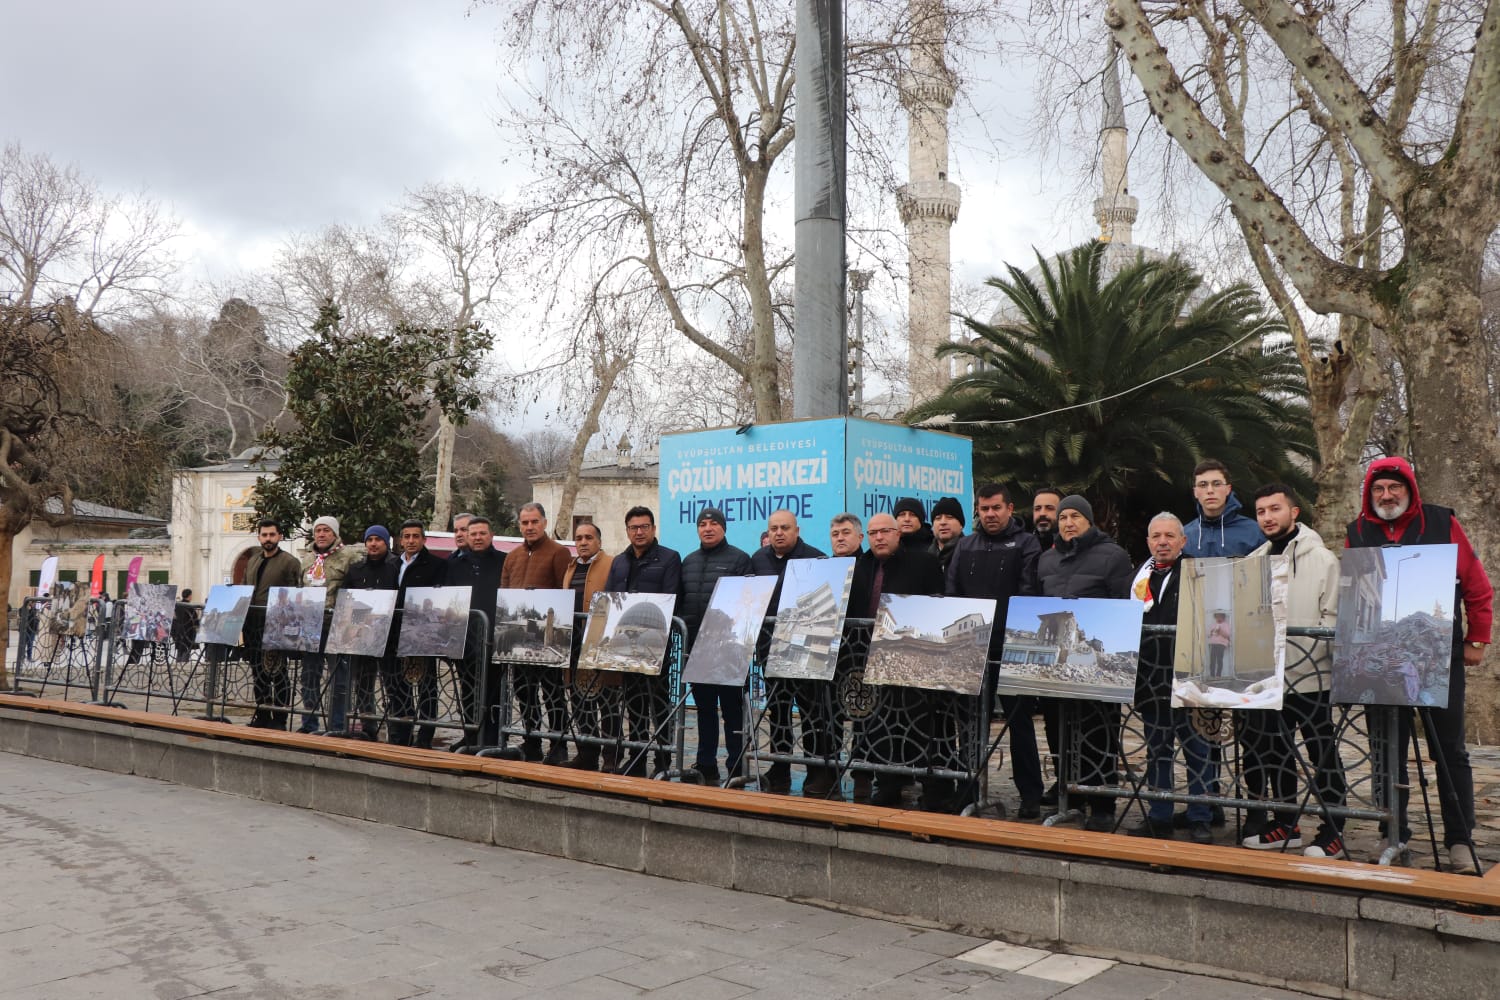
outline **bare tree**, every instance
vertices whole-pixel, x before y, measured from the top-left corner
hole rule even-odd
[[[12,143],[0,153],[0,292],[22,309],[67,298],[86,316],[101,316],[164,295],[176,266],[169,249],[179,227],[156,203],[143,197],[107,196],[74,166],[59,167],[43,154],[29,154]]]
[[[483,309],[492,303],[508,266],[509,244],[518,231],[518,220],[498,200],[455,184],[430,184],[407,194],[400,208],[388,219],[391,228],[412,241],[432,259],[436,275],[417,286],[428,291],[432,299],[429,309],[456,333],[479,321]],[[447,415],[442,413],[435,440],[436,448],[433,530],[441,530],[451,518],[456,427]]]

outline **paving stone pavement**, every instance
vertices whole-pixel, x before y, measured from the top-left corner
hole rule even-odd
[[[670,998],[1003,997],[1012,1000],[1131,1000],[1172,996],[1210,1000],[1290,1000],[1303,994],[1008,945],[959,934],[455,840],[144,779],[0,753],[0,1000],[227,997],[399,1000],[403,998]]]

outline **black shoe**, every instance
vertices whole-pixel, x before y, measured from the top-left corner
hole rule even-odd
[[[643,778],[647,777],[645,758],[643,754],[637,756],[615,770],[614,773],[618,775]]]
[[[837,769],[829,766],[809,766],[802,790],[803,797],[824,799],[832,797],[842,798],[841,791],[838,790]]]
[[[700,765],[693,765],[682,772],[680,780],[684,783],[716,787],[720,785],[720,778],[717,766],[707,767]]]
[[[774,794],[789,795],[791,791],[790,764],[783,762],[776,762],[771,765],[761,778],[761,786],[764,791]]]
[[[881,782],[877,781],[874,785],[869,801],[870,805],[892,808],[897,808],[901,806],[903,801],[904,785],[898,781]]]
[[[1053,783],[1043,794],[1040,800],[1040,805],[1047,807],[1054,808],[1058,805],[1059,800],[1057,783]]]
[[[855,803],[870,803],[873,790],[873,776],[870,772],[862,772],[854,773],[853,780],[853,789],[852,798]]]
[[[542,744],[540,738],[536,737],[526,737],[523,741],[521,748],[524,756],[524,760],[528,762],[543,762]]]
[[[1211,813],[1210,826],[1217,828],[1221,828],[1225,826],[1227,822],[1225,810],[1221,805],[1213,805],[1211,808]]]
[[[591,771],[599,771],[600,757],[598,747],[584,746],[573,759],[559,766],[573,769]]]
[[[542,762],[549,765],[558,766],[566,766],[570,760],[566,743],[562,741],[555,741],[551,745]]]
[[[1173,823],[1169,820],[1159,820],[1148,818],[1140,823],[1127,829],[1126,834],[1133,837],[1169,840],[1174,839]]]
[[[1208,845],[1213,843],[1214,839],[1210,823],[1200,821],[1189,824],[1189,835],[1192,842],[1202,845]]]
[[[1116,817],[1111,813],[1092,812],[1085,821],[1083,827],[1086,831],[1108,833],[1114,832],[1116,824]]]
[[[1041,803],[1038,801],[1027,801],[1023,800],[1020,804],[1017,811],[1017,819],[1024,820],[1032,820],[1041,818]]]

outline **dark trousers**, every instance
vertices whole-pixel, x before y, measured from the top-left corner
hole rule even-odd
[[[639,742],[656,742],[658,749],[656,762],[658,770],[666,768],[675,736],[670,679],[665,671],[656,675],[624,673],[622,686],[626,716],[629,722],[629,739]],[[633,759],[639,751],[627,751],[626,756]]]
[[[266,651],[262,650],[263,612],[259,622],[248,617],[242,631],[245,645],[241,647],[241,653],[251,669],[253,695],[256,706],[251,724],[269,728],[286,729],[289,716],[287,709],[291,704],[291,685],[286,654],[279,651]]]
[[[1038,699],[1028,695],[1018,696],[1002,696],[999,700],[1008,727],[1013,781],[1022,802],[1034,804],[1039,802],[1044,792],[1041,762],[1034,722]]]
[[[516,700],[527,736],[542,728],[543,703],[545,702],[547,730],[564,735],[568,729],[568,712],[562,674],[558,668],[528,664],[515,664],[511,668]]]
[[[1347,790],[1346,779],[1338,750],[1329,694],[1325,691],[1306,694],[1288,691],[1284,694],[1282,711],[1251,711],[1243,713],[1242,742],[1245,753],[1244,768],[1247,788],[1274,802],[1297,803],[1301,773],[1295,742],[1299,734],[1303,740],[1302,759],[1313,771],[1313,784],[1319,802],[1331,805],[1343,805]],[[1277,808],[1275,812],[1278,821],[1289,826],[1296,823],[1300,809]],[[1336,820],[1332,825],[1335,831],[1343,829],[1341,822]]]
[[[386,711],[389,742],[395,745],[431,748],[434,726],[430,724],[422,725],[414,739],[414,720],[434,720],[438,712],[439,694],[436,659],[424,657],[399,658],[392,656],[381,659],[382,681],[386,697]]]
[[[1078,783],[1087,786],[1114,786],[1118,784],[1118,761],[1122,720],[1120,704],[1081,700],[1073,703],[1080,741]],[[1116,798],[1110,795],[1084,794],[1079,797],[1092,813],[1100,815],[1113,815],[1116,810]]]
[[[767,678],[767,716],[769,723],[769,740],[772,753],[791,754],[797,734],[793,722],[793,704],[799,712],[803,751],[807,756],[828,759],[836,764],[837,744],[833,687],[828,682],[796,679]]]
[[[1446,708],[1397,709],[1400,765],[1399,785],[1408,785],[1412,712],[1421,716],[1429,760],[1423,766],[1435,769],[1443,828],[1443,841],[1447,846],[1469,843],[1475,823],[1473,775],[1465,740],[1464,718],[1466,675],[1461,646],[1455,646],[1452,654],[1448,704]],[[1405,788],[1398,791],[1398,806],[1401,818],[1401,841],[1412,839],[1408,815],[1410,790]]]
[[[733,685],[716,685],[695,683],[691,685],[697,717],[698,729],[698,743],[695,766],[706,774],[718,774],[717,761],[720,721],[722,717],[727,772],[732,777],[744,774],[744,710],[745,688]]]

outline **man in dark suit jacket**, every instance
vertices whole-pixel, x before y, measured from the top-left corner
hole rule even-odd
[[[391,744],[431,748],[434,731],[432,724],[421,725],[414,741],[412,718],[434,719],[438,709],[438,689],[435,659],[414,657],[401,661],[394,656],[399,631],[400,617],[408,588],[443,587],[448,564],[425,546],[425,530],[422,521],[409,518],[400,526],[400,540],[402,552],[398,565],[397,627],[392,628],[384,662],[388,667],[383,680],[388,700],[388,737]],[[414,700],[411,685],[407,678],[417,676],[417,692]]]
[[[468,523],[466,534],[468,548],[454,553],[447,566],[445,586],[468,586],[471,591],[469,630],[459,677],[463,712],[468,725],[477,725],[476,748],[496,747],[500,745],[500,698],[503,672],[488,653],[489,623],[493,621],[506,554],[494,548],[490,521],[475,514]],[[483,612],[483,628],[473,614],[474,610]]]

